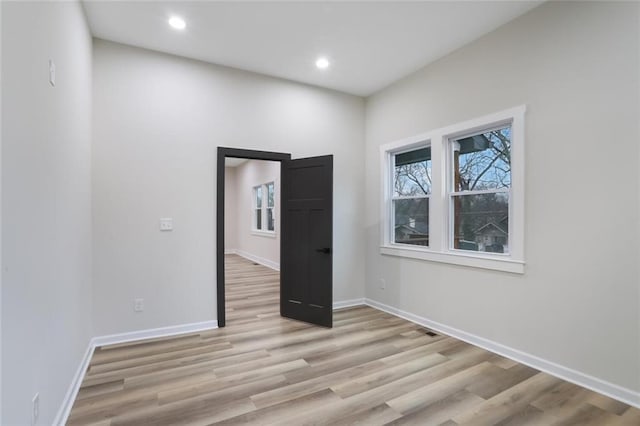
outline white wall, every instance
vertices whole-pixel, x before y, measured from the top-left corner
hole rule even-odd
[[[638,3],[549,2],[490,34],[389,87],[366,101],[366,218],[367,232],[366,297],[529,353],[632,390],[640,391],[640,368],[639,185],[639,7]],[[517,275],[379,255],[380,172],[379,145],[511,107],[526,103],[526,274]],[[386,291],[378,288],[379,277],[387,279]]]
[[[31,399],[37,391],[40,395],[40,424],[51,424],[84,354],[91,335],[91,215],[90,211],[91,66],[92,42],[81,7],[78,2],[2,3],[2,238],[3,258],[2,281],[2,425],[25,425],[31,422]],[[54,59],[57,69],[57,84],[52,88],[48,81],[48,59]]]
[[[94,324],[98,335],[216,319],[215,274],[215,207],[216,146],[222,146],[292,153],[294,158],[334,153],[334,300],[352,299],[364,296],[363,163],[364,101],[357,97],[159,53],[97,40],[94,44],[94,144],[93,148]],[[159,217],[174,217],[174,232],[160,233],[157,226]],[[145,298],[145,312],[136,314],[131,307],[134,297]]]
[[[237,218],[236,226],[237,240],[237,249],[240,254],[249,255],[272,267],[279,267],[280,261],[280,162],[251,160],[239,165],[236,169],[237,208],[236,212]],[[275,193],[275,234],[267,235],[253,231],[253,187],[274,181]],[[266,192],[263,196],[266,203]]]
[[[225,167],[225,250],[234,250],[238,247],[237,240],[237,222],[238,224],[237,215],[238,210],[237,205],[237,167]]]

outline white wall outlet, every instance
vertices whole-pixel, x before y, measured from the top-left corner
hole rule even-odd
[[[137,312],[143,312],[144,310],[144,299],[140,298],[135,298],[134,301],[134,311]]]
[[[173,219],[171,218],[161,218],[160,221],[160,230],[163,231],[172,231],[173,229]]]
[[[54,62],[52,61],[54,60],[49,60],[49,81],[51,85],[55,87],[56,73],[56,67]]]
[[[379,280],[379,285],[380,289],[386,289],[386,283],[385,279],[381,278]]]
[[[37,424],[37,422],[39,415],[39,393],[36,393],[32,399],[32,411],[31,422],[32,426]]]

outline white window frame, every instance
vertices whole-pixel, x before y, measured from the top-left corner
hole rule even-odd
[[[380,250],[381,254],[515,273],[524,273],[524,210],[525,144],[524,123],[526,107],[523,105],[386,144],[380,147],[381,193],[381,235]],[[506,125],[511,125],[511,185],[509,191],[509,253],[490,253],[453,249],[451,242],[453,209],[451,203],[450,173],[452,173],[451,148],[451,140],[494,129]],[[429,247],[394,243],[392,224],[393,168],[393,155],[426,146],[431,146],[432,187],[429,202]]]
[[[251,233],[254,235],[270,237],[275,238],[276,236],[275,214],[276,214],[275,208],[276,202],[276,190],[275,181],[270,181],[262,184],[254,186],[252,192],[252,211],[251,218],[252,222],[251,227]],[[262,197],[259,212],[261,219],[261,228],[257,228],[257,216],[258,212],[257,199],[257,192],[260,187]],[[274,230],[267,230],[267,210],[271,208],[274,219]],[[274,191],[274,204],[272,207],[268,207],[268,185],[273,185]]]

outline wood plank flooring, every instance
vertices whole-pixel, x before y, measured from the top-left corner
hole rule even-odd
[[[440,335],[430,336],[419,326],[369,307],[358,307],[334,312],[334,329],[324,329],[279,317],[278,272],[230,254],[226,259],[227,327],[200,333],[97,348],[94,354],[69,418],[68,425],[207,425],[212,424],[357,425],[640,425],[640,410],[566,382],[455,339]]]

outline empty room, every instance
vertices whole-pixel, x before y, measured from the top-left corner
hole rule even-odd
[[[0,1],[0,425],[76,425],[640,425],[640,3],[635,1],[110,1],[106,0]]]

